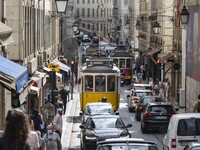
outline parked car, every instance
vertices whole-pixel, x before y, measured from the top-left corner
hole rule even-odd
[[[157,130],[161,132],[161,133],[165,133],[167,130],[170,118],[175,114],[176,114],[179,109],[174,107],[172,104],[164,102],[155,102],[153,103],[149,103],[144,111],[142,112],[141,117],[141,127],[142,133],[145,133],[150,130]]]
[[[126,127],[124,123],[120,117],[116,115],[95,115],[97,116],[92,116],[88,117],[85,123],[80,125],[81,131],[80,136],[81,140],[80,138],[81,149],[88,150],[86,149],[92,148],[96,148],[97,143],[101,141],[104,141],[109,138],[127,138],[131,137],[131,135],[128,130],[129,127],[133,127],[132,126],[131,124],[126,125]]]
[[[187,144],[188,145],[192,142],[200,142],[200,113],[180,113],[182,114],[177,114],[172,116],[170,120],[167,132],[164,137],[163,140],[163,149],[166,150],[183,150]]]
[[[156,102],[160,102],[164,101],[161,97],[155,96],[144,96],[140,98],[137,102],[135,112],[135,119],[138,121],[142,120],[141,119],[141,113],[145,110],[146,106],[150,103]]]
[[[200,150],[200,142],[193,142],[189,143],[189,144],[185,146],[184,150]]]
[[[156,143],[139,138],[129,138],[127,139],[117,138],[115,139],[106,139],[105,141],[98,143],[97,148],[96,150],[158,150],[158,148],[156,144]]]
[[[128,108],[129,112],[135,112],[135,110],[137,103],[140,98],[140,97],[145,96],[153,96],[153,92],[150,90],[131,90],[130,93],[130,95],[127,95]]]
[[[119,112],[118,111],[114,112],[113,108],[111,103],[103,102],[93,102],[91,103],[87,103],[86,106],[84,113],[81,112],[80,115],[82,115],[82,123],[85,123],[86,119],[90,116],[99,115],[119,115]]]

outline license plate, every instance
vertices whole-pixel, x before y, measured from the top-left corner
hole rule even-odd
[[[165,116],[157,116],[154,118],[159,119],[167,119],[167,117]]]

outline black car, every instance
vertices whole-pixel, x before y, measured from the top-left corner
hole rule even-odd
[[[142,133],[146,133],[149,130],[157,130],[163,133],[165,133],[166,132],[168,127],[169,121],[172,115],[176,114],[176,111],[180,110],[177,108],[173,108],[175,107],[171,104],[163,102],[156,102],[154,103],[149,103],[144,111],[142,112],[141,117],[141,127]]]
[[[97,148],[96,150],[158,150],[158,149],[157,145],[153,142],[149,141],[145,141],[144,139],[134,138],[123,139],[121,138],[118,138],[114,139],[108,139],[105,141],[98,143]]]
[[[111,103],[103,102],[93,102],[91,103],[87,103],[86,106],[84,113],[81,112],[80,115],[82,115],[82,124],[84,124],[86,120],[89,116],[100,115],[119,115],[119,112],[118,111],[114,112],[113,108]]]
[[[119,116],[113,115],[98,115],[96,116],[92,116],[88,117],[85,124],[81,124],[80,126],[81,130],[80,137],[81,149],[85,149],[84,150],[91,148],[96,148],[97,143],[101,141],[105,141],[106,139],[113,138],[127,138],[131,137],[131,135],[128,130],[127,128],[132,127],[131,123],[126,126],[124,124],[122,120]]]
[[[142,120],[141,119],[141,113],[145,110],[146,106],[150,103],[157,102],[161,102],[164,100],[160,97],[154,96],[144,96],[140,98],[139,98],[136,105],[135,112],[135,119],[138,121]]]
[[[193,142],[189,143],[189,144],[185,146],[184,150],[200,150],[200,142]]]

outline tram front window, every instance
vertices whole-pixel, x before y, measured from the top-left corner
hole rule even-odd
[[[95,91],[98,92],[105,92],[106,88],[105,87],[105,78],[106,80],[105,76],[96,76],[95,79]]]
[[[127,59],[127,63],[125,64],[127,64],[126,68],[131,68],[131,59]]]
[[[85,91],[93,91],[93,76],[85,76]]]
[[[118,67],[122,68],[125,68],[125,59],[120,59],[120,66]]]
[[[115,90],[115,86],[116,88],[115,83],[115,76],[108,76],[107,79],[107,91],[110,92],[114,92]]]

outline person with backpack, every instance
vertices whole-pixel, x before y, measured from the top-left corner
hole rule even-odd
[[[198,99],[195,100],[194,105],[193,113],[195,113],[200,112],[200,93],[198,96]]]

